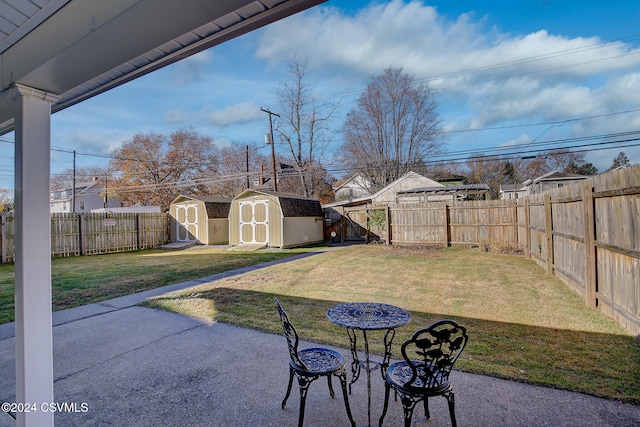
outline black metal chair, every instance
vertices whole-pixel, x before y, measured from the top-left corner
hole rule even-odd
[[[400,396],[404,411],[404,427],[410,427],[414,409],[417,403],[423,401],[426,419],[430,417],[428,406],[428,397],[443,396],[447,399],[452,426],[456,427],[454,394],[449,378],[453,366],[465,347],[468,340],[468,336],[464,327],[451,320],[441,320],[426,328],[418,330],[411,338],[402,344],[401,351],[404,361],[392,364],[387,370],[385,377],[385,401],[382,415],[378,421],[381,427],[387,411],[390,391],[392,387]]]
[[[326,348],[313,348],[298,350],[299,337],[295,328],[277,299],[275,299],[289,350],[290,358],[289,364],[290,368],[290,373],[287,391],[281,405],[283,409],[291,392],[294,375],[297,379],[300,387],[300,404],[298,426],[303,427],[306,397],[310,384],[321,376],[327,376],[330,395],[333,399],[335,395],[332,385],[331,377],[335,375],[340,381],[346,409],[352,427],[356,425],[353,419],[347,395],[347,379],[344,359],[340,353]]]

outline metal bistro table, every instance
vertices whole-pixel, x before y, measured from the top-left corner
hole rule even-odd
[[[391,346],[395,333],[395,329],[408,323],[411,319],[409,312],[399,307],[387,304],[367,302],[357,302],[337,305],[328,310],[327,317],[331,322],[346,328],[350,343],[350,348],[352,355],[352,379],[349,385],[349,393],[351,393],[351,386],[360,376],[361,366],[365,368],[367,375],[368,407],[368,422],[371,426],[371,371],[380,367],[383,379],[388,368],[391,355]],[[381,363],[371,363],[370,358],[369,347],[367,335],[367,330],[386,330],[384,341],[384,355]],[[361,362],[358,357],[356,330],[361,330],[363,335],[365,360]]]

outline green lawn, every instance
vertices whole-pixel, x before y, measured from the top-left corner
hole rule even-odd
[[[294,249],[279,251],[265,251],[253,253],[230,252],[217,248],[197,248],[193,250],[176,251],[152,250],[100,255],[52,259],[52,297],[54,310],[59,310],[146,290],[274,260],[285,258],[311,249]],[[0,323],[6,323],[14,320],[14,271],[13,264],[0,264]]]
[[[415,330],[443,318],[453,318],[469,328],[470,341],[457,365],[457,369],[536,384],[583,392],[613,399],[640,404],[640,342],[597,310],[587,308],[581,298],[557,279],[545,275],[544,269],[521,256],[493,254],[471,249],[417,250],[393,248],[380,245],[360,245],[345,248],[229,278],[154,301],[147,305],[269,332],[282,333],[273,298],[279,298],[304,339],[348,348],[345,330],[327,321],[326,311],[335,304],[351,301],[376,301],[398,305],[412,312],[412,322],[398,330],[394,343],[394,355],[398,357],[398,345]],[[56,259],[52,261],[53,306],[58,310],[286,257],[306,251],[326,251],[320,247],[250,253],[239,253],[210,248],[180,251],[153,250],[105,255]],[[0,323],[13,320],[13,264],[0,265]],[[370,342],[382,342],[382,337],[372,332]],[[372,351],[382,352],[381,346],[373,346]]]
[[[587,308],[581,298],[558,280],[545,274],[542,268],[521,256],[492,254],[470,249],[418,250],[392,248],[379,245],[351,247],[200,286],[192,290],[157,299],[148,305],[190,315],[275,333],[282,332],[273,300],[277,296],[304,339],[348,348],[345,330],[327,321],[326,311],[335,304],[352,301],[377,301],[401,306],[409,310],[413,318],[409,324],[399,329],[394,342],[394,355],[398,357],[398,345],[416,330],[442,318],[451,318],[467,326],[471,339],[456,367],[461,370],[574,391],[640,404],[640,342],[597,310]],[[382,352],[379,345],[372,350]]]

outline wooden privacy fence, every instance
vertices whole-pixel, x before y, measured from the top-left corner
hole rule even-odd
[[[51,251],[52,257],[62,257],[125,251],[149,248],[167,243],[169,239],[168,232],[168,215],[164,213],[91,213],[87,214],[53,213],[51,217]],[[13,214],[1,214],[0,219],[0,229],[1,263],[14,261],[14,221]]]
[[[591,177],[579,183],[514,200],[447,202],[345,208],[343,212],[353,221],[356,212],[360,213],[359,226],[368,228],[367,215],[373,210],[385,209],[388,220],[381,237],[387,244],[409,246],[481,245],[487,242],[515,246],[523,250],[526,257],[531,258],[550,274],[556,276],[582,296],[589,307],[596,307],[615,320],[636,336],[640,336],[640,164]]]

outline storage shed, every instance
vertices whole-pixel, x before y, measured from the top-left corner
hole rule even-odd
[[[229,244],[234,245],[249,244],[253,245],[260,244],[271,247],[287,248],[320,242],[324,241],[323,230],[323,212],[319,201],[298,196],[266,190],[248,189],[233,199],[229,214]]]
[[[170,204],[170,236],[172,242],[193,242],[208,245],[229,244],[229,221],[228,217],[232,200],[231,198],[225,198],[209,196],[190,196],[180,195]]]

